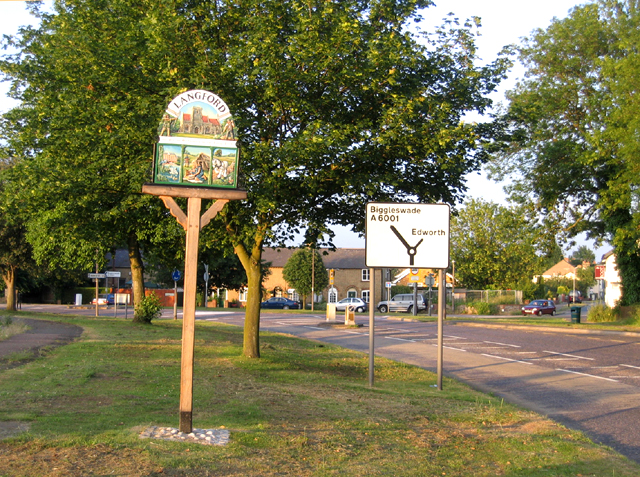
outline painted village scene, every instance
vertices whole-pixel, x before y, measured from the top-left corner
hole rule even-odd
[[[236,188],[238,172],[238,151],[236,145],[236,131],[232,116],[228,114],[221,114],[215,106],[202,101],[185,101],[184,105],[175,116],[166,111],[157,129],[160,137],[156,152],[154,182],[162,184],[197,186],[225,188]]]

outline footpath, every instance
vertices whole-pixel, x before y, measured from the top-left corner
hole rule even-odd
[[[68,343],[80,337],[83,331],[81,327],[69,324],[52,321],[37,320],[22,318],[16,318],[30,327],[29,331],[18,335],[13,336],[5,340],[0,341],[0,360],[14,354],[28,352],[35,353],[44,348],[48,348],[60,346]]]

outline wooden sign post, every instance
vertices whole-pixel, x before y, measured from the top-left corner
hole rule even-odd
[[[246,199],[248,193],[238,190],[224,190],[166,186],[162,185],[145,184],[142,189],[143,193],[159,196],[171,213],[186,232],[186,250],[185,259],[183,317],[181,366],[179,430],[185,433],[192,433],[194,345],[195,341],[195,316],[197,281],[198,247],[200,230],[209,223],[230,200],[239,200]],[[187,214],[185,214],[175,201],[173,197],[184,197],[188,198]],[[216,200],[204,214],[200,216],[202,199],[212,199]]]

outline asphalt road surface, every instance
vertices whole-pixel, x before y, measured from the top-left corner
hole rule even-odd
[[[583,431],[594,440],[607,445],[640,463],[640,334],[507,326],[446,321],[444,325],[444,374],[467,383],[477,389],[502,397],[507,401],[541,413],[571,428]],[[375,354],[435,371],[437,355],[437,324],[403,321],[383,315],[375,318]],[[368,316],[356,316],[356,323],[364,325],[359,328],[326,327],[324,315],[302,315],[268,312],[261,315],[261,329],[335,344],[368,353],[369,345]],[[245,313],[234,311],[197,311],[196,320],[217,321],[242,326]],[[78,310],[60,307],[25,305],[24,310],[49,312],[94,314],[93,310]],[[101,310],[101,315],[113,315],[114,310]],[[171,319],[173,311],[167,310],[162,317]]]

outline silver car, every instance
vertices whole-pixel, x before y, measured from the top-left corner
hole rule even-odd
[[[349,306],[353,307],[354,311],[361,313],[367,310],[367,303],[362,300],[363,299],[357,298],[353,298],[345,298],[341,300],[336,303],[336,311],[345,311],[346,307]]]
[[[414,299],[413,294],[402,294],[396,295],[389,301],[382,301],[378,303],[377,308],[381,313],[385,313],[389,311],[397,311],[412,312],[414,303]],[[426,309],[426,304],[423,295],[419,294],[417,296],[417,307],[418,311]]]

